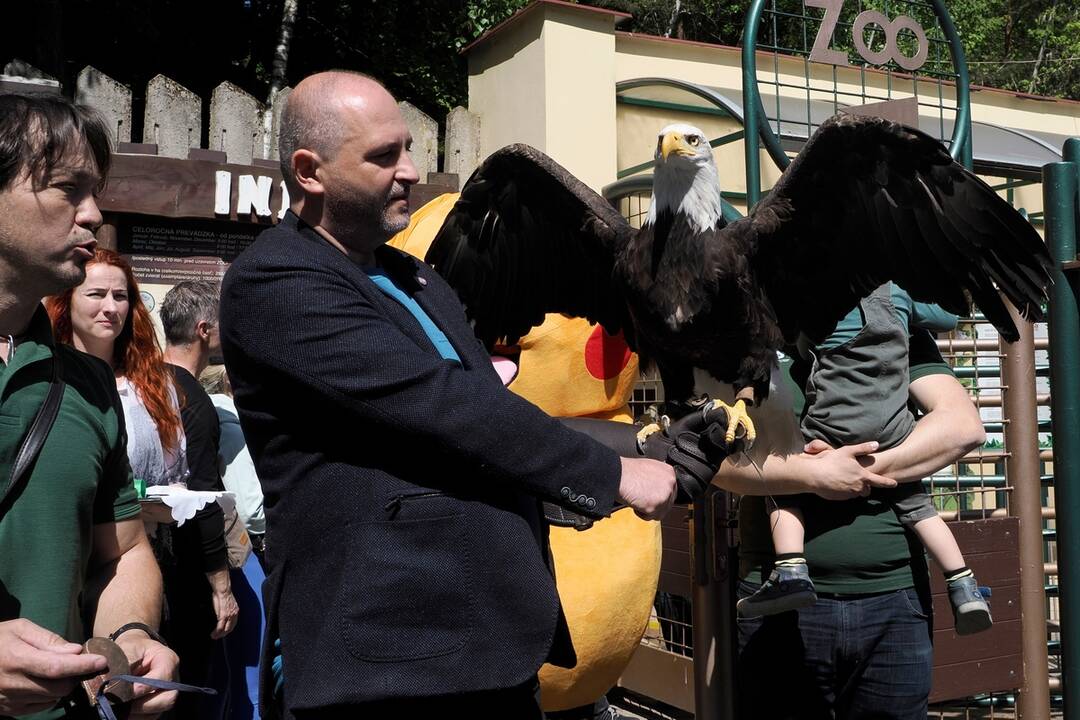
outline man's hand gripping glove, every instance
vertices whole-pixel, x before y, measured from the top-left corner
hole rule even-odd
[[[676,421],[642,428],[632,424],[586,418],[559,418],[564,425],[591,437],[623,457],[632,458],[644,457],[665,462],[674,468],[678,490],[676,502],[689,504],[706,489],[729,451],[723,440],[727,425],[727,415],[722,407],[712,407],[713,403],[706,398],[704,402]],[[551,525],[585,530],[592,526],[594,520],[545,500],[543,504],[545,517]]]
[[[730,451],[724,440],[727,424],[727,414],[723,407],[717,407],[706,397],[701,405],[677,420],[643,428],[635,435],[640,454],[653,459],[666,462],[674,468],[678,487],[677,503],[691,503],[705,491]]]

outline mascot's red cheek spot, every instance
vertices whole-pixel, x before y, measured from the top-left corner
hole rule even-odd
[[[585,345],[585,358],[586,368],[592,376],[601,381],[617,377],[629,362],[632,354],[625,341],[621,331],[615,335],[609,335],[601,326],[597,325],[591,334]]]

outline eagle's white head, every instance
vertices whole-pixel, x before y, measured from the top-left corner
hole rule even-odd
[[[678,123],[665,126],[658,135],[655,157],[655,167],[652,200],[646,222],[654,223],[659,212],[665,210],[684,214],[697,233],[714,228],[721,222],[722,211],[718,172],[709,140],[702,130],[687,124]]]

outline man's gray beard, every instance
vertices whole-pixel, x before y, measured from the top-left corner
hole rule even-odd
[[[376,208],[373,203],[361,201],[354,198],[338,198],[327,195],[325,200],[326,206],[336,228],[347,236],[338,240],[348,245],[347,238],[365,238],[378,239],[381,245],[408,226],[408,217],[401,221],[392,221],[387,215],[386,202]]]

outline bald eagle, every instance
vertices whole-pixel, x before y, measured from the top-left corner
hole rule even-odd
[[[513,343],[553,312],[585,317],[614,334],[621,329],[629,346],[657,364],[668,400],[685,401],[693,396],[695,367],[736,388],[736,402],[729,412],[729,442],[738,423],[754,438],[746,408],[765,399],[778,349],[801,340],[820,344],[860,299],[890,279],[919,301],[937,303],[955,314],[969,314],[973,300],[1006,340],[1015,341],[1019,334],[1000,296],[1004,294],[1026,318],[1041,320],[1051,262],[1042,240],[1029,223],[980,179],[953,161],[941,143],[918,130],[878,118],[843,115],[824,121],[767,196],[745,217],[726,225],[722,216],[719,174],[704,132],[683,124],[666,126],[658,135],[652,202],[643,226],[636,231],[611,205],[544,154],[526,145],[512,145],[494,153],[472,175],[425,257],[459,293],[478,337],[489,347],[499,341]]]

